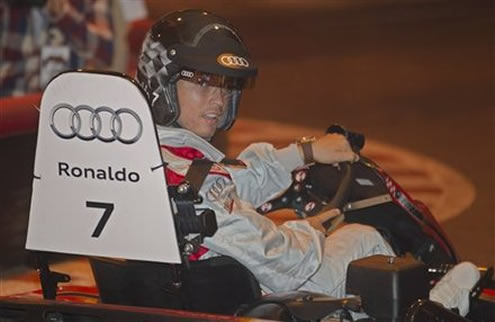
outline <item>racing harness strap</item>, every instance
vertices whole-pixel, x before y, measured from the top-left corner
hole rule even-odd
[[[188,260],[194,260],[203,254],[197,255],[204,237],[209,237],[213,236],[217,229],[216,217],[214,213],[211,209],[207,209],[197,216],[196,213],[195,204],[200,204],[202,201],[202,197],[199,192],[207,176],[210,172],[215,164],[213,161],[203,158],[193,159],[189,167],[183,180],[177,185],[173,186],[169,186],[169,192],[173,200],[176,207],[175,212],[175,217],[176,229],[178,233],[179,245],[187,266]],[[242,161],[224,159],[219,163],[229,166],[243,166]],[[191,240],[186,239],[185,236],[196,233],[200,235]]]
[[[188,259],[193,260],[202,255],[196,256],[189,256],[198,253],[204,236],[209,237],[213,236],[217,229],[216,218],[214,212],[210,209],[204,210],[200,215],[196,215],[196,210],[194,205],[202,202],[202,197],[199,192],[207,176],[210,172],[215,163],[207,159],[194,159],[188,169],[183,181],[177,186],[173,187],[172,193],[177,209],[176,224],[179,235],[179,246],[183,248],[181,251]],[[189,241],[184,238],[187,234],[200,233],[197,237]],[[225,161],[225,159],[220,162],[226,164],[232,164],[232,161]]]
[[[233,314],[239,305],[252,302],[260,297],[261,291],[258,282],[252,273],[235,259],[225,256],[214,257],[204,260],[192,260],[201,250],[200,246],[205,236],[211,237],[216,232],[217,228],[215,213],[210,209],[205,210],[197,216],[194,205],[202,202],[202,198],[199,194],[201,187],[215,162],[205,159],[195,159],[190,166],[183,181],[177,186],[173,187],[175,191],[172,195],[177,209],[176,223],[180,248],[185,266],[181,270],[177,265],[173,268],[175,277],[173,283],[182,290],[179,295],[186,308],[198,311],[216,313]],[[184,237],[192,233],[200,233],[197,237],[189,240]]]
[[[185,177],[185,181],[188,182],[196,195],[198,194],[204,182],[214,163],[214,162],[207,159],[194,159],[192,163],[187,172]]]
[[[176,209],[174,209],[175,215],[175,223],[178,236],[179,247],[183,257],[184,261],[188,266],[188,257],[199,250],[199,246],[202,242],[203,237],[207,236],[210,237],[217,231],[217,225],[215,215],[213,211],[209,209],[203,211],[200,215],[196,215],[195,204],[202,203],[202,198],[199,194],[200,189],[204,182],[214,163],[206,159],[195,159],[190,166],[183,181],[175,186],[169,186],[169,191]],[[192,240],[184,238],[190,234],[200,234]]]

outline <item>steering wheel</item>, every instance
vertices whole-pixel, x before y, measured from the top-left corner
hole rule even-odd
[[[293,209],[299,218],[305,218],[333,208],[337,208],[342,209],[348,200],[352,185],[352,165],[348,162],[343,162],[336,166],[324,164],[315,164],[311,166],[295,170],[292,174],[293,183],[282,195],[263,204],[257,210],[262,214],[267,214],[276,210],[283,209]],[[352,149],[358,154],[364,145],[364,136],[360,134],[351,132],[338,125],[333,125],[328,128],[327,133],[338,133],[344,135],[350,143]],[[323,224],[327,229],[331,222],[327,222]]]
[[[260,206],[257,210],[262,214],[267,214],[276,210],[283,209],[293,209],[299,218],[304,218],[313,216],[323,211],[335,208],[342,209],[348,199],[352,184],[352,165],[348,162],[344,162],[337,166],[321,164],[317,164],[296,170],[292,174],[293,184],[280,196],[271,200]]]
[[[340,163],[340,167],[342,172],[342,178],[337,191],[330,201],[319,211],[322,212],[332,209],[338,208],[343,212],[343,208],[345,204],[348,200],[351,188],[352,178],[352,168],[349,162]],[[328,231],[333,222],[333,218],[321,223]]]

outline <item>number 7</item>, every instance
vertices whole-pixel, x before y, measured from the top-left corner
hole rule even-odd
[[[91,201],[87,201],[85,205],[89,208],[98,208],[105,209],[103,215],[99,221],[91,237],[97,238],[99,237],[109,218],[114,209],[114,204],[112,203],[97,202]]]

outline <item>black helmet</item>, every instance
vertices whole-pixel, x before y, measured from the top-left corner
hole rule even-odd
[[[173,124],[179,116],[180,111],[177,96],[176,82],[180,77],[195,78],[195,73],[206,73],[216,75],[215,79],[224,79],[223,85],[228,85],[232,91],[225,118],[219,125],[220,129],[228,130],[235,121],[242,88],[245,81],[255,76],[257,71],[238,33],[230,23],[218,16],[203,10],[187,10],[174,12],[163,17],[154,24],[146,35],[138,63],[137,79],[148,95],[155,120],[158,124],[167,126]]]

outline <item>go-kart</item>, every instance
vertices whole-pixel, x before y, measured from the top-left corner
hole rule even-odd
[[[139,250],[147,256],[136,255],[114,243],[99,243],[110,233],[108,224],[114,208],[120,211],[117,202],[103,202],[116,191],[98,185],[110,183],[91,181],[88,190],[81,190],[86,208],[102,210],[103,215],[91,229],[91,237],[78,244],[83,225],[69,231],[74,235],[60,237],[57,225],[70,224],[63,216],[69,217],[68,209],[78,215],[73,203],[67,203],[67,210],[54,207],[51,199],[82,185],[80,180],[71,184],[66,177],[81,177],[86,168],[67,167],[76,148],[79,153],[75,159],[90,151],[100,153],[100,160],[117,153],[128,153],[111,159],[114,169],[128,169],[117,162],[137,151],[131,149],[134,137],[140,139],[152,161],[142,166],[155,178],[163,177],[163,163],[157,149],[156,133],[144,130],[154,128],[148,105],[140,89],[132,80],[120,75],[83,72],[69,72],[55,78],[45,92],[42,103],[37,151],[36,161],[33,198],[27,247],[33,251],[40,279],[43,301],[26,301],[16,298],[0,298],[0,317],[8,321],[144,321],[241,319],[245,318],[293,321],[350,321],[360,319],[365,321],[494,321],[495,301],[488,296],[493,294],[492,268],[482,269],[482,277],[471,293],[471,313],[465,318],[427,299],[429,289],[458,259],[451,244],[433,216],[423,204],[414,200],[374,162],[362,155],[356,163],[342,163],[337,166],[317,164],[294,171],[292,185],[284,194],[260,207],[258,211],[264,215],[281,208],[292,208],[302,219],[330,208],[340,208],[343,214],[326,223],[328,228],[335,229],[342,223],[358,222],[375,227],[391,245],[398,257],[374,256],[353,261],[348,267],[346,289],[350,296],[342,299],[306,292],[262,295],[257,281],[250,271],[231,258],[221,257],[200,261],[188,261],[196,243],[216,232],[215,214],[207,210],[197,217],[192,209],[199,198],[197,175],[186,176],[185,181],[176,186],[167,188],[163,178],[157,182],[158,190],[168,196],[174,210],[166,223],[171,230],[168,253],[147,251],[145,243]],[[70,119],[73,125],[63,130],[57,129],[56,112],[73,105],[76,111],[98,111],[111,114],[118,107],[121,112],[108,118],[113,122],[123,113],[140,120],[132,135],[126,136],[122,124],[113,126],[111,130],[99,137],[92,131],[76,134],[83,121],[73,114]],[[97,288],[64,292],[63,282],[70,281],[70,275],[50,270],[47,252],[77,254],[89,257]],[[331,126],[328,131],[343,134],[357,153],[364,147],[364,136],[337,126]],[[145,181],[144,171],[129,171],[121,179],[131,181]],[[119,136],[119,149],[109,149],[110,135]],[[132,98],[116,100],[111,92],[129,93]],[[123,239],[136,241],[131,231],[124,238],[118,234],[117,243],[124,243]],[[42,186],[43,182],[64,184],[56,189]],[[105,304],[83,304],[85,297]],[[106,179],[111,175],[110,165],[107,172],[96,172]],[[52,182],[49,166],[57,164]],[[99,116],[90,116],[90,120],[101,125]],[[99,91],[103,83],[111,89],[105,93]],[[86,163],[96,167],[98,162],[87,158]],[[59,150],[64,150],[65,161],[61,163]],[[133,101],[132,110],[121,105]],[[193,242],[186,237],[192,233],[197,235]],[[165,237],[153,231],[159,242]],[[91,106],[105,106],[100,111]],[[76,144],[68,141],[79,138]],[[158,194],[158,200],[163,199],[163,194]],[[126,190],[116,192],[124,195]]]

